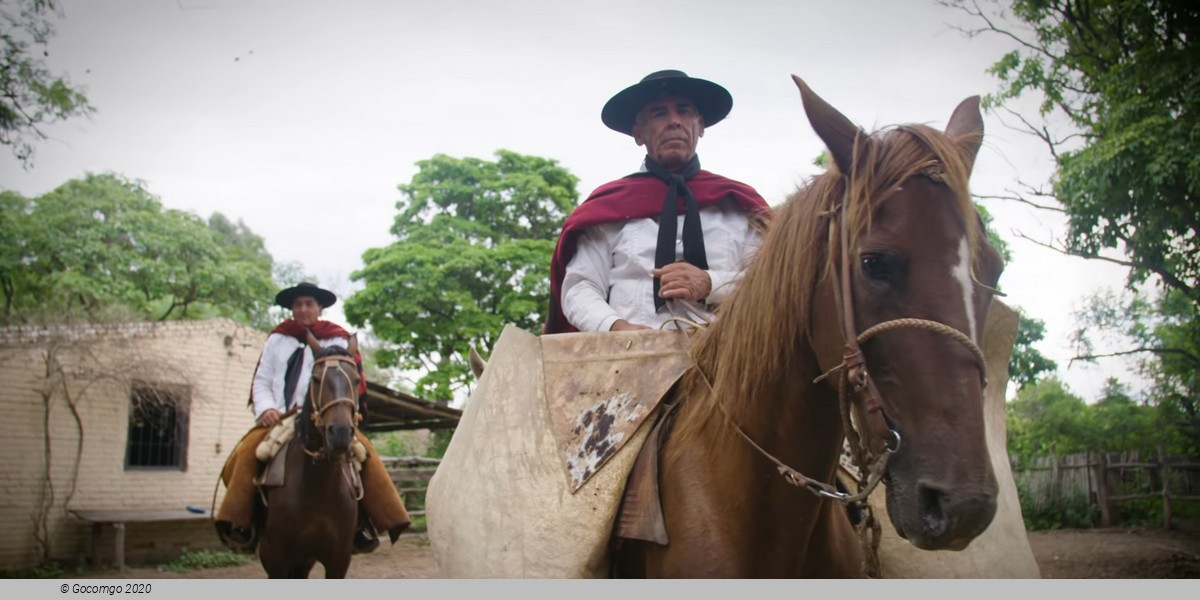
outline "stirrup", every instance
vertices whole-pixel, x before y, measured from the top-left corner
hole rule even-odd
[[[353,539],[354,554],[364,554],[372,552],[380,545],[379,539],[371,527],[366,527],[355,532]]]
[[[240,527],[228,521],[217,521],[215,525],[219,538],[226,547],[235,552],[247,554],[254,554],[257,544],[257,535],[253,525],[248,529]]]

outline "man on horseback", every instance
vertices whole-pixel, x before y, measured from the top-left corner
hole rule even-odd
[[[310,331],[321,347],[348,347],[350,334],[334,323],[320,319],[321,311],[337,302],[336,294],[310,283],[302,283],[278,292],[275,304],[292,310],[294,317],[278,325],[267,338],[253,379],[251,402],[255,416],[255,426],[242,440],[226,462],[222,475],[227,491],[216,517],[216,528],[221,541],[234,550],[253,552],[258,542],[258,533],[254,517],[256,497],[254,478],[262,469],[255,451],[267,435],[289,412],[296,412],[306,400],[314,361],[312,350],[306,342]],[[369,553],[379,545],[375,530],[388,531],[392,543],[411,523],[402,501],[378,455],[364,435],[356,429],[356,438],[366,449],[366,459],[362,465],[363,495],[360,507],[360,529],[354,539],[355,550]],[[359,396],[365,393],[365,379],[361,379]]]
[[[696,147],[705,130],[723,119],[731,111],[732,97],[722,86],[673,69],[653,73],[612,97],[602,109],[602,120],[609,128],[633,137],[636,144],[647,148],[642,170],[597,188],[566,220],[551,265],[552,291],[546,333],[643,329],[659,326],[674,315],[711,320],[711,308],[728,296],[744,265],[761,242],[761,225],[771,212],[766,202],[752,187],[700,169]],[[667,300],[674,300],[678,307],[667,306]]]

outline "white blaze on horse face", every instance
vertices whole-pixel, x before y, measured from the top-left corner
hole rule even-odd
[[[976,316],[974,310],[974,287],[971,275],[971,263],[970,248],[965,235],[960,241],[958,252],[958,263],[951,269],[951,276],[961,285],[965,312],[969,328],[969,335],[972,340],[978,341],[977,332]]]

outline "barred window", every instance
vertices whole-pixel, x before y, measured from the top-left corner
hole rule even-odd
[[[148,468],[155,469],[187,470],[187,455],[188,416],[190,404],[190,388],[182,385],[166,385],[135,381],[132,386],[125,466],[127,470]]]

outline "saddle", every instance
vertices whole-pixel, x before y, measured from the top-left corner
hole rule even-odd
[[[258,446],[255,452],[256,458],[265,465],[259,476],[254,478],[253,482],[260,491],[269,487],[281,487],[285,481],[287,448],[293,440],[295,433],[295,420],[297,415],[292,414],[277,423]],[[347,474],[357,495],[361,495],[362,485],[361,473],[362,465],[366,458],[366,447],[356,438],[351,445],[351,452],[354,459],[350,464],[354,465]]]

